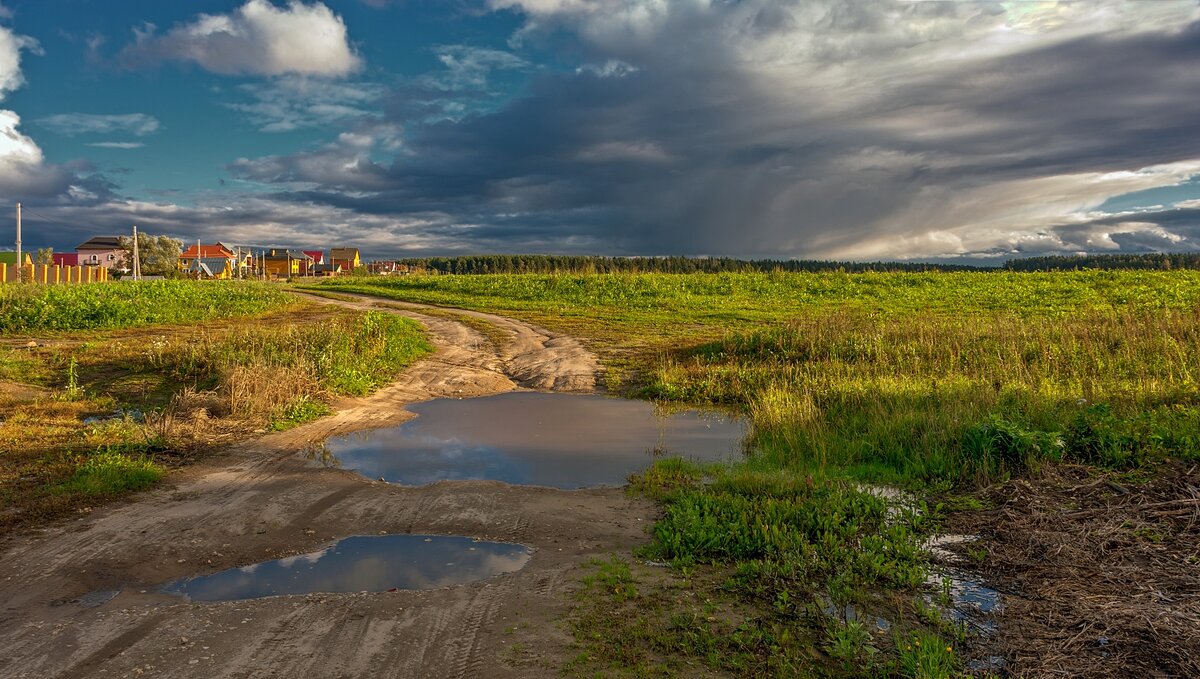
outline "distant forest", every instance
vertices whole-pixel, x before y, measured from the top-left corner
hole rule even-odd
[[[1147,270],[1200,269],[1200,253],[1058,256],[1030,257],[1010,260],[1000,267],[983,267],[955,264],[904,262],[848,262],[805,260],[745,260],[730,258],[562,256],[558,255],[490,255],[399,259],[396,263],[413,268],[430,270],[445,274],[579,273],[697,273],[786,271],[791,272],[926,272],[949,271],[1057,271],[1087,269],[1142,269]]]
[[[1200,269],[1200,253],[1152,253],[1148,254],[1127,254],[1032,257],[1009,260],[1003,268],[1010,271],[1053,271],[1087,269],[1100,270],[1113,269],[1169,270],[1174,269]]]
[[[972,266],[894,262],[844,262],[789,260],[744,260],[729,258],[562,256],[557,255],[483,255],[475,256],[397,259],[398,264],[450,274],[533,273],[699,273],[781,271],[825,272],[832,271],[861,272],[915,272],[976,270]]]

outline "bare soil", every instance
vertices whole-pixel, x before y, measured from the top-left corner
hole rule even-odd
[[[8,538],[0,548],[0,677],[170,676],[175,677],[505,677],[553,675],[570,652],[570,634],[559,627],[584,563],[643,543],[656,511],[651,501],[627,497],[621,489],[569,491],[486,482],[443,482],[420,488],[397,487],[307,461],[302,451],[332,435],[397,424],[412,416],[403,406],[428,398],[481,396],[520,388],[585,392],[598,390],[600,363],[576,341],[520,322],[483,314],[471,314],[497,326],[512,339],[499,348],[476,330],[445,316],[424,315],[416,305],[385,309],[417,319],[428,328],[438,351],[370,397],[340,401],[333,416],[228,448],[173,476],[169,485],[140,495],[135,502],[96,510],[79,519]],[[528,544],[535,554],[523,570],[474,584],[429,591],[293,596],[224,603],[188,603],[158,592],[157,586],[174,579],[316,550],[344,536],[388,533],[452,534]],[[88,593],[120,589],[115,598],[95,605]],[[375,304],[366,298],[358,302],[318,300],[365,309]]]

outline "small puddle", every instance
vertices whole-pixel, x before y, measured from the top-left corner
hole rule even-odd
[[[88,608],[93,608],[98,607],[110,601],[120,594],[120,590],[97,590],[80,596],[70,602]]]
[[[742,421],[722,413],[689,410],[665,415],[649,402],[588,395],[512,392],[493,396],[468,399],[439,399],[408,406],[419,416],[399,426],[331,438],[309,456],[328,465],[358,471],[364,475],[403,485],[423,485],[443,480],[491,480],[569,489],[623,485],[631,473],[647,468],[657,456],[681,456],[702,461],[729,460],[739,455],[747,431]]]
[[[926,584],[931,588],[941,590],[937,598],[940,604],[949,603],[947,612],[951,621],[971,627],[975,632],[984,635],[991,635],[997,627],[990,617],[1003,611],[1002,595],[996,590],[986,586],[983,582],[965,571],[950,567],[941,567],[932,569]],[[935,604],[935,596],[926,595],[926,599],[930,604]]]
[[[519,570],[531,558],[531,549],[521,544],[479,541],[469,537],[420,535],[390,535],[386,536],[353,536],[339,541],[324,550],[227,570],[210,575],[186,578],[166,585],[162,590],[195,601],[231,601],[282,595],[297,595],[315,593],[379,592],[396,589],[413,590],[432,589],[471,582]]]

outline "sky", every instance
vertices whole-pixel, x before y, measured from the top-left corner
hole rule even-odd
[[[11,247],[16,202],[24,204],[23,247],[68,250],[91,236],[141,231],[255,247],[360,247],[367,258],[494,253],[529,253],[992,262],[1019,255],[1200,251],[1200,4],[1195,0],[981,1],[867,0],[148,0],[0,0],[0,216],[0,247]]]

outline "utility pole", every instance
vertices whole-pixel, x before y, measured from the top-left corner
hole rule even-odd
[[[19,201],[16,205],[16,262],[18,274],[17,277],[18,282],[22,280],[23,263],[22,260],[22,242],[21,231],[22,227],[21,204]]]
[[[23,268],[20,264],[20,203],[17,203],[17,282],[23,281],[21,276],[20,278],[20,272]]]
[[[140,261],[138,239],[138,233],[137,226],[133,225],[133,262],[132,271],[134,281],[140,281]]]

